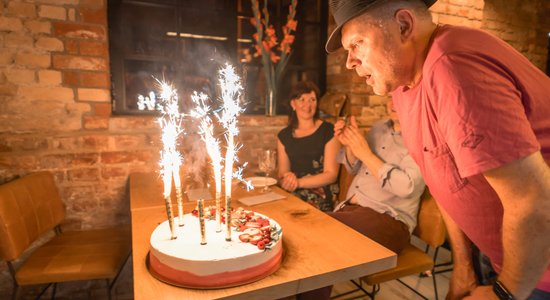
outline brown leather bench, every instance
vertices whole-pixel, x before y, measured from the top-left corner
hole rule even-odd
[[[52,174],[48,172],[38,172],[15,180],[0,186],[0,257],[7,262],[14,281],[13,299],[18,298],[21,286],[41,284],[54,284],[53,296],[55,296],[56,283],[71,281],[105,279],[107,284],[109,299],[111,298],[111,290],[120,272],[131,252],[131,234],[129,225],[115,228],[80,231],[61,232],[60,225],[63,221],[65,216],[65,210]],[[16,270],[14,262],[30,245],[44,234],[55,229],[56,236],[33,251]]]

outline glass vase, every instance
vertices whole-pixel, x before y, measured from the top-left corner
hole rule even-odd
[[[275,90],[272,88],[268,88],[266,95],[266,99],[265,108],[266,108],[265,112],[266,116],[273,116],[277,115],[277,99]]]

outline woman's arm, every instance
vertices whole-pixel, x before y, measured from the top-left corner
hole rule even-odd
[[[295,174],[291,170],[290,161],[285,148],[279,139],[277,140],[278,146],[278,165],[279,165],[278,169],[279,185],[284,189],[290,192],[292,192],[297,189],[298,185],[298,180]]]
[[[315,175],[310,176],[306,176],[298,179],[298,188],[312,188],[321,187],[333,183],[337,180],[339,168],[339,165],[336,159],[336,156],[340,148],[340,144],[334,136],[325,146],[324,151],[323,172]]]
[[[281,178],[287,173],[291,171],[289,158],[287,154],[284,146],[278,138],[277,141],[277,146],[278,152],[277,150],[278,160],[278,177]]]

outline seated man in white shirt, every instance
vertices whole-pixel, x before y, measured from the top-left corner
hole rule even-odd
[[[355,175],[347,193],[347,205],[340,205],[336,212],[330,213],[330,215],[391,250],[398,253],[409,243],[410,235],[416,226],[420,195],[424,192],[425,185],[418,167],[404,146],[400,131],[400,124],[390,99],[387,106],[390,119],[378,122],[370,129],[365,138],[359,129],[353,116],[347,126],[342,119],[335,124],[335,135],[343,146],[338,156],[337,160],[345,166],[349,172]]]

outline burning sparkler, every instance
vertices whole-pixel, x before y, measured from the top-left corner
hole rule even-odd
[[[207,104],[208,96],[202,93],[195,92],[191,97],[196,106],[195,110],[191,111],[190,116],[200,119],[199,130],[199,134],[201,135],[201,139],[205,142],[207,152],[211,159],[214,174],[215,184],[216,214],[217,232],[221,232],[221,189],[222,185],[221,181],[222,177],[222,157],[218,139],[214,137],[214,127],[210,115],[212,111],[210,106]]]
[[[226,131],[225,134],[227,145],[225,160],[225,188],[226,210],[226,240],[231,241],[231,186],[233,175],[233,164],[236,159],[236,150],[237,146],[234,141],[234,138],[239,132],[237,125],[237,117],[245,110],[239,104],[239,99],[241,94],[242,88],[239,76],[235,73],[235,69],[227,63],[219,72],[219,83],[221,90],[221,99],[223,102],[223,107],[220,114],[217,115],[220,122]]]
[[[179,113],[178,98],[176,91],[169,84],[157,80],[161,89],[161,93],[160,97],[161,103],[160,110],[162,115],[158,120],[160,126],[162,130],[162,138],[163,148],[160,153],[161,157],[160,165],[164,186],[164,195],[168,219],[171,232],[171,238],[175,239],[174,223],[170,197],[173,179],[176,191],[176,197],[178,208],[178,225],[183,226],[183,211],[181,182],[179,174],[179,170],[182,159],[181,155],[177,150],[177,137],[183,132],[181,124],[183,114]]]

